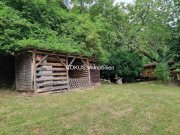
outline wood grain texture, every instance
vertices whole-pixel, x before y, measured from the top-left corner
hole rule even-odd
[[[32,59],[32,54],[30,53],[26,53],[21,55],[16,56],[16,63],[15,67],[16,79],[16,89],[19,90],[31,90],[32,88],[32,70],[31,65],[32,67],[31,63]]]

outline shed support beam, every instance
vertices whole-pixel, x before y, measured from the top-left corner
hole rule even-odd
[[[32,63],[33,71],[33,81],[32,82],[34,87],[34,91],[36,94],[36,50],[34,50],[33,53],[33,65]]]
[[[59,58],[60,57],[56,55],[57,58],[61,64],[65,67],[66,67],[66,64]]]
[[[67,79],[68,90],[70,90],[69,81],[69,70],[66,66]],[[66,65],[68,65],[68,57],[66,57]]]
[[[88,69],[87,67],[88,73],[89,85],[90,88],[91,86],[91,82],[90,69],[90,63],[88,59],[87,58],[87,63]]]
[[[81,59],[83,63],[86,67],[88,69],[89,68],[87,64],[88,61],[89,60],[85,60],[87,61],[86,63],[81,57]]]
[[[68,66],[71,66],[74,61],[76,58],[74,57]]]
[[[48,56],[49,55],[45,55],[36,65],[36,67],[44,61]]]

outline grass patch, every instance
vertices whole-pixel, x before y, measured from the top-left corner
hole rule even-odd
[[[126,134],[162,135],[166,134],[177,135],[180,133],[180,88],[175,86],[166,86],[159,84],[136,83],[138,84],[112,85],[106,84],[91,90],[75,91],[58,94],[39,96],[30,96],[18,94],[15,92],[3,91],[5,90],[0,91],[0,134],[5,135],[11,134],[16,135],[31,135],[42,134],[47,135],[51,134],[74,135],[81,135],[85,134],[90,135],[94,134],[103,135],[117,134],[128,135]]]

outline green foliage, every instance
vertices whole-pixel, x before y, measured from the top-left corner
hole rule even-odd
[[[176,67],[179,65],[179,34],[178,25],[179,7],[178,9],[179,2],[175,0],[160,1],[148,0],[136,0],[134,4],[124,4],[114,5],[112,0],[73,0],[74,6],[73,10],[67,10],[63,4],[63,0],[2,0],[0,4],[0,54],[13,54],[23,48],[32,47],[42,49],[49,49],[55,51],[74,54],[83,55],[95,58],[102,62],[104,64],[111,64],[117,67],[114,73],[124,76],[136,76],[139,74],[141,63],[141,59],[145,59],[149,62],[158,62],[165,59],[168,60],[172,57]],[[168,53],[174,55],[167,55]]]
[[[115,75],[122,77],[125,80],[129,82],[132,82],[135,77],[139,77],[142,70],[142,64],[143,66],[142,58],[132,52],[120,51],[121,52],[116,52],[112,55],[107,64],[109,65],[113,65],[115,68],[115,70],[111,71],[102,71],[101,76],[103,77],[101,78],[111,79],[111,81],[113,81],[115,77]]]
[[[168,24],[169,23],[168,18],[170,15],[170,11],[168,10],[169,6],[168,2],[161,1],[145,0],[136,0],[136,2],[134,6],[129,6],[128,8],[130,12],[129,15],[130,19],[131,17],[131,22],[130,26],[131,26],[130,34],[131,44],[130,48],[138,53],[142,54],[142,55],[147,57],[152,61],[154,61],[159,62],[160,60],[165,54],[168,47],[168,42],[170,38],[171,34],[171,29]]]
[[[43,49],[48,49],[57,51],[61,52],[77,54],[86,56],[99,58],[101,61],[106,60],[106,51],[102,49],[101,40],[99,34],[98,35],[99,30],[96,26],[96,22],[91,21],[89,15],[80,15],[73,12],[69,12],[61,6],[59,2],[55,1],[50,1],[42,0],[38,1],[32,0],[33,1],[25,0],[3,0],[5,3],[1,3],[0,24],[1,28],[0,45],[0,54],[11,54],[23,48],[28,47],[33,47]]]
[[[117,75],[119,75],[123,77],[135,77],[140,75],[142,68],[142,60],[138,55],[131,52],[120,52],[115,54],[113,55],[115,56],[111,56],[113,57],[111,58],[115,60],[111,63],[114,65],[115,65]]]
[[[178,26],[174,27],[172,39],[171,40],[169,49],[168,53],[167,57],[168,55],[168,59],[169,59],[174,62],[174,63],[171,68],[176,70],[179,71],[180,71],[180,20],[177,21],[177,25]]]
[[[30,32],[30,30],[32,27],[31,23],[24,19],[19,16],[18,17],[18,12],[9,7],[5,5],[1,4],[0,11],[1,9],[0,16],[0,53],[11,53],[17,50],[18,50],[18,48],[16,44],[16,41],[22,39],[23,37],[27,37]]]
[[[168,65],[165,63],[159,63],[156,67],[154,73],[155,75],[158,79],[159,80],[165,83],[168,83],[170,80],[170,76],[169,78],[170,74],[169,72]]]

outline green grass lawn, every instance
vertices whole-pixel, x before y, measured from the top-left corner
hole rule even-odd
[[[53,134],[72,135],[135,135],[141,134],[148,135],[176,135],[180,134],[180,88],[176,86],[167,86],[156,84],[136,83],[138,84],[111,85],[109,84],[103,85],[94,89],[74,91],[50,95],[32,96],[25,95],[14,92],[0,90],[0,135],[19,135],[40,134],[51,135]]]

